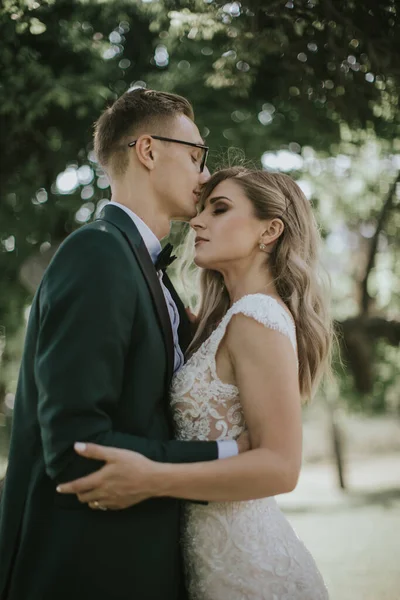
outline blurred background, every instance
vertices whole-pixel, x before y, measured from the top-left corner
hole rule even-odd
[[[70,232],[93,219],[110,197],[108,180],[97,164],[92,148],[92,124],[104,108],[125,91],[138,86],[177,92],[193,102],[200,131],[211,147],[210,169],[244,156],[256,166],[288,173],[297,180],[314,208],[324,239],[323,261],[332,279],[334,316],[340,349],[335,359],[336,382],[327,386],[304,412],[304,467],[296,492],[279,498],[281,506],[316,558],[334,600],[398,600],[400,596],[399,552],[400,512],[400,210],[400,31],[397,0],[326,0],[217,3],[213,0],[171,2],[167,0],[4,0],[0,9],[0,170],[0,476],[5,472],[14,398],[30,303],[45,268],[60,243]],[[170,240],[178,242],[183,232],[174,225]]]

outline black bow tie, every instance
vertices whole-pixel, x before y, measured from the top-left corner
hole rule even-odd
[[[172,244],[168,243],[162,250],[158,256],[155,263],[155,267],[157,271],[160,270],[164,271],[177,257],[171,255],[173,248]]]

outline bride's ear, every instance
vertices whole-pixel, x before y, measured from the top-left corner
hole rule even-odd
[[[282,220],[278,218],[274,218],[266,222],[261,237],[260,242],[266,246],[270,245],[277,241],[282,234],[284,230],[284,224]]]

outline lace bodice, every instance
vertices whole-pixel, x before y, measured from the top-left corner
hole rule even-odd
[[[216,365],[216,354],[231,319],[234,315],[241,313],[256,320],[267,327],[278,331],[289,338],[296,352],[296,333],[294,323],[287,310],[272,297],[262,294],[246,295],[233,304],[212,334],[191,357],[173,379],[171,391],[171,404],[178,440],[219,440],[236,439],[245,428],[245,421],[241,407],[238,388],[234,385],[221,381],[217,374]]]

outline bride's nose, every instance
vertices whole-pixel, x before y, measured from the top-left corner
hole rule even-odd
[[[195,231],[205,229],[205,225],[201,217],[201,213],[195,217],[191,219],[189,223],[191,228],[193,228]]]

